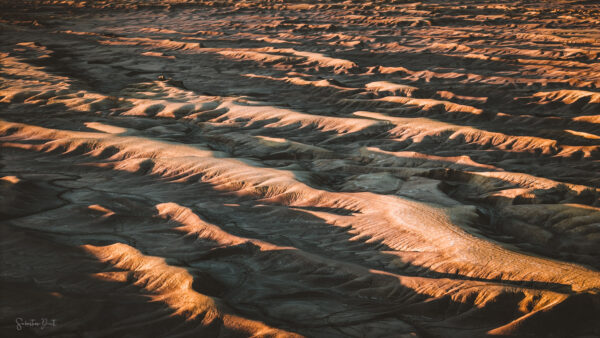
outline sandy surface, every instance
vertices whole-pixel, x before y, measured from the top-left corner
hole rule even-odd
[[[3,1],[0,10],[0,170],[1,334],[4,338],[37,335],[57,337],[291,337],[471,337],[494,335],[545,337],[600,337],[600,6],[591,1],[459,1],[289,2],[259,1]],[[55,325],[18,330],[17,320],[55,320]]]

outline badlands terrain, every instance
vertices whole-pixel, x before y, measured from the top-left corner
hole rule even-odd
[[[530,337],[599,337],[600,331],[600,6],[596,1],[260,1],[146,0],[64,1],[0,0],[0,336],[5,337],[478,337],[492,335]]]

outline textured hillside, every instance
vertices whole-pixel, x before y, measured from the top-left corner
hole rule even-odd
[[[0,277],[2,336],[15,336],[15,319],[56,319],[55,326],[22,329],[16,336],[90,337],[289,337],[473,337],[491,335],[546,337],[591,337],[600,335],[600,7],[593,1],[370,1],[61,1],[4,1],[0,1]]]

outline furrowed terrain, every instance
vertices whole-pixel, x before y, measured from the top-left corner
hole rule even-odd
[[[0,1],[0,315],[2,336],[99,337],[471,337],[494,335],[534,337],[600,337],[600,6],[591,1],[344,1],[77,1],[4,1]],[[16,319],[54,319],[56,324],[33,328],[16,325]]]

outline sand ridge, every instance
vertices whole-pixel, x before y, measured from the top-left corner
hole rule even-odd
[[[0,238],[3,335],[15,335],[15,318],[55,318],[59,325],[17,332],[37,336],[376,337],[473,337],[493,335],[567,337],[600,336],[600,227],[600,67],[599,6],[592,1],[428,1],[420,2],[132,0],[33,0],[20,2],[0,1],[0,154]]]

